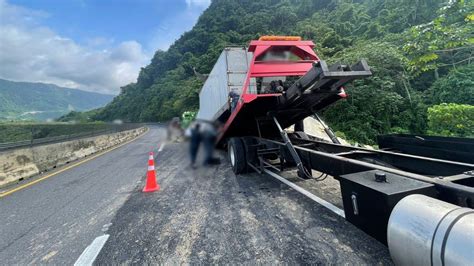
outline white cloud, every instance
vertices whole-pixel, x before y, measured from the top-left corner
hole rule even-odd
[[[113,45],[115,41],[114,40],[114,39],[102,37],[93,37],[95,38],[90,38],[86,39],[86,43],[88,46],[95,47],[100,47]]]
[[[52,83],[62,86],[72,87],[92,91],[115,94],[119,92],[119,87],[135,81],[139,71],[149,60],[141,45],[135,41],[127,41],[112,46],[113,40],[99,37],[90,41],[89,45],[81,45],[71,39],[59,35],[52,30],[41,25],[41,19],[47,16],[44,12],[32,10],[9,4],[4,1],[0,0],[0,78],[21,81],[28,81]],[[99,49],[99,46],[107,45],[108,49]]]

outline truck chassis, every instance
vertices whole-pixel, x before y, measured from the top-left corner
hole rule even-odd
[[[227,145],[229,158],[234,172],[240,174],[252,171],[262,174],[280,175],[285,171],[290,171],[296,169],[300,178],[321,181],[331,175],[340,182],[344,206],[345,218],[386,245],[386,228],[391,211],[400,199],[411,194],[422,194],[460,206],[474,208],[474,189],[472,185],[474,181],[474,164],[450,161],[389,151],[375,150],[333,143],[311,137],[302,132],[288,133],[281,129],[281,137],[272,139],[252,136],[236,137],[230,138]],[[323,174],[316,177],[312,177],[312,169]],[[372,202],[378,198],[382,198],[381,202]],[[366,180],[361,184],[356,180]],[[273,117],[277,126],[278,121]],[[385,190],[379,187],[385,186]]]
[[[474,154],[473,141],[424,137],[430,144],[418,146],[418,138],[380,138],[389,149],[378,150],[342,145],[329,127],[324,124],[317,114],[335,102],[346,97],[344,86],[354,80],[373,75],[367,63],[364,59],[351,66],[339,63],[328,65],[315,54],[313,41],[303,41],[298,37],[267,36],[251,42],[248,50],[231,50],[240,60],[233,62],[228,55],[225,64],[216,64],[210,76],[227,75],[225,86],[212,79],[206,82],[200,95],[200,109],[197,119],[223,123],[223,127],[217,138],[216,146],[227,147],[230,161],[234,172],[240,174],[251,171],[268,174],[288,184],[281,174],[286,171],[296,169],[300,178],[321,181],[330,176],[339,181],[344,209],[344,218],[389,247],[393,259],[400,264],[416,265],[423,264],[440,265],[450,261],[460,264],[474,260],[472,239],[462,232],[474,232],[474,165],[471,158]],[[331,142],[309,136],[303,132],[302,119],[312,115],[322,123]],[[273,88],[267,92],[258,85],[269,81],[282,83],[282,77],[299,77],[292,85],[278,91]],[[244,85],[234,92],[240,96],[231,108],[227,103],[224,96],[236,88],[234,81]],[[246,71],[239,72],[228,66],[239,65]],[[295,132],[289,133],[283,129],[295,124]],[[402,255],[419,250],[423,251],[410,257]],[[320,171],[319,176],[313,177],[313,170]],[[216,94],[224,97],[213,99]],[[455,142],[458,149],[449,144]],[[394,150],[398,147],[404,153]]]

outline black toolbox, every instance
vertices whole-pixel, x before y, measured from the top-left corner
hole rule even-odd
[[[421,194],[433,197],[436,197],[435,185],[413,179],[398,175],[375,170],[367,171],[349,174],[341,176],[340,183],[346,219],[370,235],[386,245],[387,241],[386,231],[389,217],[392,210],[399,201],[406,196],[412,194]]]

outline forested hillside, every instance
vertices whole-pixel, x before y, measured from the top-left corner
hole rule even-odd
[[[350,97],[327,110],[323,115],[330,125],[350,139],[371,144],[377,134],[393,132],[436,133],[430,126],[429,119],[447,119],[429,113],[429,107],[443,103],[465,104],[447,107],[445,113],[454,108],[464,117],[457,126],[457,135],[474,136],[473,122],[474,86],[474,67],[471,63],[474,59],[474,1],[452,0],[362,0],[358,1],[320,0],[213,0],[210,6],[201,16],[192,30],[187,32],[166,51],[157,51],[150,64],[142,69],[136,82],[121,88],[121,93],[108,105],[96,114],[96,119],[111,120],[118,118],[130,121],[164,121],[185,111],[198,109],[198,93],[203,83],[193,75],[193,66],[199,73],[209,73],[222,49],[229,44],[244,45],[262,35],[298,35],[316,42],[315,50],[321,58],[331,62],[341,61],[351,63],[361,58],[366,58],[374,73],[373,77],[356,83],[347,90]]]
[[[44,120],[57,118],[73,110],[78,111],[90,110],[91,109],[101,107],[108,103],[112,100],[113,96],[102,94],[60,87],[52,84],[24,82],[17,82],[0,79],[0,120]]]

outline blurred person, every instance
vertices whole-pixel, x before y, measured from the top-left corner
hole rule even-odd
[[[210,122],[203,122],[201,126],[201,132],[202,140],[204,145],[205,153],[205,159],[203,164],[206,166],[207,165],[213,165],[220,164],[220,159],[213,156],[215,143],[217,136],[217,132],[216,125]]]
[[[237,105],[238,101],[240,97],[240,95],[233,90],[231,90],[228,95],[231,108],[231,112],[233,112],[235,109]]]
[[[190,136],[190,144],[189,149],[191,164],[191,168],[195,169],[196,167],[195,163],[196,161],[197,155],[199,151],[200,144],[202,140],[201,134],[200,129],[201,131],[201,125],[198,121],[193,121],[189,127]]]
[[[277,92],[277,83],[274,79],[273,81],[271,81],[269,85],[265,88],[264,93],[265,94],[272,94]]]
[[[181,127],[180,121],[179,117],[174,117],[170,122],[168,125],[167,130],[167,140],[170,141],[177,141],[181,138],[183,134],[183,130]]]
[[[285,89],[284,90],[284,85],[282,80],[278,80],[278,85],[276,87],[276,92],[279,93],[283,93]]]

